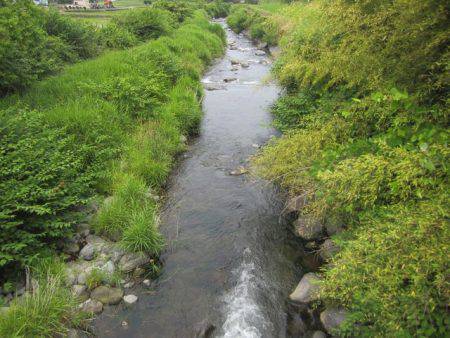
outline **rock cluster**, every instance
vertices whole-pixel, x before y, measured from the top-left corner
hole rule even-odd
[[[323,306],[311,307],[313,303],[320,303],[320,284],[321,278],[319,274],[310,272],[305,274],[289,297],[293,305],[293,310],[289,317],[288,328],[293,335],[319,338],[326,337],[326,332],[332,335],[335,329],[339,327],[346,318],[347,314],[345,309],[341,308],[329,307],[323,308]],[[327,263],[333,256],[339,252],[339,247],[330,236],[332,236],[342,231],[344,227],[340,225],[332,224],[324,224],[318,220],[306,215],[301,214],[302,209],[307,205],[308,201],[305,195],[300,195],[292,198],[288,201],[284,210],[284,214],[295,217],[293,224],[295,234],[303,240],[306,252],[315,257],[320,257],[321,263]],[[317,329],[317,331],[307,331],[307,328]]]

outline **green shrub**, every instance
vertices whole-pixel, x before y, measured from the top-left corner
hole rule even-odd
[[[142,40],[158,38],[159,36],[167,34],[172,31],[175,24],[173,16],[170,12],[162,9],[154,8],[146,8],[142,9],[137,9],[129,11],[122,15],[114,17],[112,20],[118,26],[127,30]]]
[[[172,13],[176,19],[180,23],[184,21],[184,20],[192,15],[197,6],[196,6],[195,2],[178,0],[179,1],[157,0],[152,3],[153,8],[158,8],[166,10]]]
[[[35,112],[8,110],[0,112],[0,189],[2,193],[0,197],[0,226],[2,234],[0,241],[0,267],[26,263],[35,256],[49,249],[55,240],[68,236],[71,230],[71,223],[76,219],[68,217],[68,213],[76,206],[85,203],[93,191],[93,186],[99,174],[91,169],[95,160],[89,157],[92,148],[86,144],[75,144],[73,135],[67,135],[64,129],[52,128],[46,123],[41,114]]]
[[[136,36],[126,29],[117,25],[115,22],[111,22],[102,28],[100,33],[103,37],[103,41],[106,47],[116,49],[123,49],[134,46],[139,42]]]

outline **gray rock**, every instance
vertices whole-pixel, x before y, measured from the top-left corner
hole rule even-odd
[[[126,253],[120,260],[118,266],[121,271],[125,273],[128,273],[134,270],[139,267],[141,267],[149,263],[151,258],[147,255],[143,253]]]
[[[82,272],[78,275],[77,279],[77,283],[83,285],[85,285],[87,280],[87,274],[84,272]]]
[[[311,242],[307,242],[305,245],[305,248],[310,250],[314,250],[318,248],[318,244],[314,241],[309,241]]]
[[[294,223],[295,229],[298,236],[306,240],[313,240],[321,238],[323,231],[324,227],[323,227],[322,223],[310,217],[304,216],[300,216]]]
[[[320,319],[325,329],[328,333],[332,334],[335,329],[336,329],[343,323],[347,316],[347,312],[345,309],[341,308],[326,308],[320,315]]]
[[[204,84],[204,86],[205,90],[210,91],[221,90],[225,89],[224,85],[216,84]]]
[[[236,59],[231,59],[230,61],[232,65],[236,65],[240,64],[240,61]]]
[[[67,333],[67,338],[88,338],[87,334],[80,330],[73,329],[69,329]]]
[[[63,252],[70,255],[74,256],[77,255],[80,250],[78,243],[74,242],[70,241],[72,242],[69,242],[64,245]]]
[[[256,50],[255,53],[256,56],[262,56],[266,55],[266,52],[262,50]]]
[[[133,277],[136,278],[142,277],[145,273],[145,269],[144,269],[140,267],[136,268],[133,272]]]
[[[285,210],[285,213],[289,213],[298,212],[306,205],[306,195],[298,195],[300,196],[295,196],[289,199],[284,210]]]
[[[106,273],[110,275],[112,275],[115,271],[115,267],[114,263],[110,260],[111,261],[106,262],[100,269]]]
[[[340,250],[339,246],[334,243],[332,239],[326,239],[322,244],[320,247],[320,252],[319,250],[320,257],[324,260],[328,260]]]
[[[82,248],[79,255],[82,258],[85,260],[89,261],[93,259],[95,254],[95,248],[93,244],[89,243]]]
[[[265,42],[260,42],[257,46],[258,49],[264,49],[268,47],[268,44]]]
[[[311,337],[312,338],[325,338],[327,337],[325,333],[321,331],[314,331]]]
[[[216,327],[211,323],[206,320],[203,320],[203,321],[195,325],[195,329],[194,327],[195,333],[195,338],[205,338],[212,337],[212,335]]]
[[[128,282],[123,285],[123,287],[129,289],[127,288],[131,288],[136,284],[132,281],[129,281],[131,282]]]
[[[248,62],[243,61],[240,63],[242,68],[249,68],[249,66],[250,66]]]
[[[151,285],[151,281],[148,279],[144,279],[142,283],[145,285],[143,286],[149,287]]]
[[[288,297],[293,301],[299,303],[308,303],[319,299],[320,286],[318,283],[321,279],[317,274],[313,273],[306,273],[303,277],[292,294]]]
[[[91,294],[91,298],[95,300],[99,301],[104,304],[111,305],[119,304],[122,299],[123,295],[123,290],[119,288],[115,288],[101,285],[93,290],[92,290]]]
[[[307,326],[301,315],[298,313],[293,313],[288,316],[287,327],[288,336],[291,337],[305,337],[305,336],[307,330]]]
[[[124,295],[123,299],[125,303],[125,304],[130,305],[135,303],[138,299],[138,297],[136,295],[130,294],[125,296]]]
[[[103,305],[100,301],[92,299],[89,299],[83,303],[81,309],[85,312],[97,314],[101,313],[103,310]]]
[[[325,225],[326,231],[330,236],[340,233],[344,230],[344,227],[338,224],[333,222],[333,223]]]
[[[281,50],[280,49],[278,46],[271,46],[270,48],[269,46],[269,51],[271,55],[276,56],[278,56],[279,55]]]
[[[89,299],[89,293],[86,285],[81,285],[77,284],[72,286],[72,294],[81,302],[83,302]]]

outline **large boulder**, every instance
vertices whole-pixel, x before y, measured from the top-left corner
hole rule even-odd
[[[123,290],[119,288],[115,288],[106,286],[100,286],[91,291],[91,298],[95,300],[99,301],[104,304],[110,305],[114,305],[120,303],[122,299],[123,295]]]
[[[321,238],[323,233],[324,227],[322,223],[315,219],[310,217],[304,216],[300,216],[294,223],[296,234],[300,237],[304,239],[309,241],[314,240]]]
[[[335,242],[331,239],[327,239],[321,244],[319,252],[320,256],[323,260],[327,260],[329,259],[337,253],[340,249],[338,245],[334,243]]]
[[[136,268],[141,267],[149,263],[151,259],[149,256],[143,253],[126,253],[120,260],[118,266],[121,271],[125,273],[129,273],[136,269]]]
[[[345,309],[332,307],[333,308],[328,308],[323,311],[320,315],[320,319],[322,324],[327,332],[331,334],[332,334],[334,330],[338,328],[345,320],[347,316],[347,312]]]
[[[306,273],[303,277],[299,283],[294,291],[289,297],[293,301],[299,303],[309,303],[319,299],[319,295],[320,287],[319,283],[321,279],[317,274],[313,273]]]

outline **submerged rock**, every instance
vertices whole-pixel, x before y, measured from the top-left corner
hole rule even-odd
[[[232,82],[237,80],[237,78],[233,77],[226,77],[228,78],[224,78],[223,81],[227,83]]]
[[[89,299],[83,303],[82,306],[82,311],[90,313],[98,314],[102,312],[103,310],[103,305],[100,301],[92,299]]]
[[[213,333],[216,327],[211,323],[206,320],[203,320],[203,321],[197,324],[194,329],[195,329],[195,337],[198,338],[205,338],[212,337],[212,333]]]
[[[115,288],[106,286],[100,286],[96,288],[91,292],[91,298],[98,301],[102,302],[103,304],[112,305],[118,304],[122,300],[123,294],[123,290],[119,288]]]
[[[249,68],[249,66],[250,66],[248,62],[243,61],[240,63],[242,68]]]
[[[235,176],[243,175],[244,174],[248,173],[248,169],[247,169],[243,167],[240,167],[234,170],[230,171],[230,175]]]
[[[321,279],[317,274],[313,273],[306,273],[303,277],[292,294],[288,297],[293,301],[299,303],[308,303],[319,299],[319,295],[320,287],[319,283]]]
[[[345,309],[341,308],[328,308],[320,314],[320,319],[326,331],[331,334],[335,329],[336,329],[343,323],[347,316],[347,312]]]
[[[319,239],[322,235],[324,227],[321,222],[310,217],[300,216],[294,223],[295,229],[298,236],[306,240],[312,240]]]
[[[266,52],[262,50],[256,50],[255,53],[256,56],[262,56],[266,55]]]

